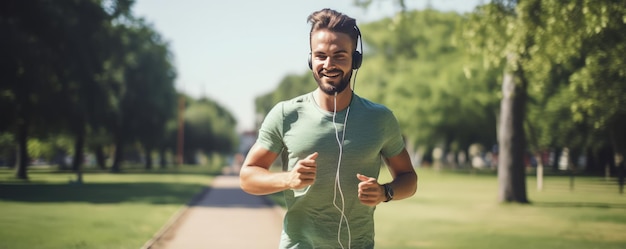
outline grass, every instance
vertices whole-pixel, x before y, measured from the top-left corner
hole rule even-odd
[[[69,183],[76,178],[74,174],[56,172],[50,169],[29,169],[29,181],[25,182],[13,179],[14,170],[0,169],[0,224],[4,224],[0,230],[0,248],[139,248],[155,234],[168,220],[173,215],[205,187],[210,183],[213,173],[209,167],[191,167],[187,166],[168,170],[156,169],[150,171],[131,169],[119,174],[93,171],[89,171],[84,174],[84,184]]]
[[[415,196],[409,199],[378,206],[376,213],[376,238],[377,248],[567,248],[626,248],[626,196],[619,194],[616,185],[605,184],[597,178],[587,177],[579,177],[575,179],[574,189],[570,190],[569,177],[549,177],[545,178],[543,191],[536,191],[536,179],[530,175],[527,179],[528,197],[532,203],[528,205],[518,204],[500,204],[497,200],[497,178],[492,175],[474,175],[432,171],[428,169],[422,169],[417,171],[420,176],[418,192]],[[390,178],[383,175],[383,181]]]
[[[497,180],[493,174],[458,173],[419,168],[418,172],[420,177],[418,193],[412,198],[379,205],[376,212],[376,249],[430,248],[626,248],[626,196],[619,194],[616,185],[595,177],[576,177],[574,189],[570,191],[570,179],[566,176],[546,176],[543,191],[537,191],[534,177],[528,176],[528,196],[532,204],[500,204],[497,200]],[[153,236],[169,218],[211,181],[214,171],[201,167],[185,167],[178,169],[145,171],[138,169],[119,174],[88,172],[84,175],[85,185],[69,184],[76,176],[45,169],[30,169],[30,181],[24,182],[13,179],[13,171],[0,169],[0,248],[138,248]],[[382,182],[389,181],[385,168],[380,178]],[[280,201],[280,194],[271,196]]]
[[[380,204],[375,212],[376,230],[376,249],[428,248],[513,248],[626,248],[626,195],[619,195],[616,183],[609,184],[599,177],[575,177],[574,189],[570,191],[570,178],[566,176],[549,176],[544,178],[544,190],[540,192],[536,190],[536,179],[532,175],[527,178],[528,197],[532,204],[502,204],[497,201],[498,185],[496,176],[492,173],[483,173],[479,174],[437,171],[420,167],[418,193],[409,199]],[[387,170],[383,168],[380,178],[381,183],[391,180]],[[282,194],[269,196],[279,203],[283,203]]]

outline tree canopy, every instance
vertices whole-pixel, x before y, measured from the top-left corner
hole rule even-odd
[[[120,171],[124,156],[133,151],[141,153],[147,169],[152,167],[151,153],[155,150],[159,152],[163,161],[167,152],[173,153],[177,140],[171,138],[172,129],[176,129],[177,105],[180,95],[175,88],[176,70],[168,43],[146,20],[132,15],[133,0],[87,0],[54,2],[42,0],[30,1],[8,0],[0,3],[0,26],[6,37],[0,41],[2,53],[0,75],[0,109],[4,115],[0,122],[0,144],[2,161],[17,166],[16,174],[18,178],[27,179],[27,168],[33,155],[65,165],[65,155],[73,153],[73,170],[80,172],[86,152],[94,153],[101,168],[105,168],[107,154],[113,155],[111,171]],[[202,113],[198,115],[209,115],[201,127],[194,128],[189,134],[193,138],[194,133],[209,132],[209,141],[196,142],[209,151],[231,152],[236,145],[237,138],[234,129],[235,119],[223,108],[213,107],[218,113]]]

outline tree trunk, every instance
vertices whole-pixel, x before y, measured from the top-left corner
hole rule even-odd
[[[74,151],[75,153],[73,157],[72,165],[72,169],[73,171],[78,173],[81,169],[84,159],[83,155],[84,153],[84,143],[85,131],[84,127],[76,127],[76,135],[74,147]]]
[[[74,146],[74,153],[75,151],[74,158],[72,164],[72,169],[76,174],[76,183],[81,184],[83,183],[83,176],[82,178],[83,171],[84,151],[85,129],[84,125],[80,121],[76,128],[76,138]]]
[[[16,178],[26,180],[28,180],[28,176],[27,169],[29,163],[29,159],[27,147],[28,139],[28,123],[25,118],[22,122],[18,122],[17,129],[17,140],[16,163]]]
[[[147,170],[151,170],[153,165],[151,153],[152,152],[152,148],[150,147],[146,147],[145,152],[145,169]]]
[[[96,165],[97,163],[98,168],[103,170],[106,169],[106,161],[102,145],[96,145],[94,148],[94,152],[96,160]]]
[[[115,151],[113,161],[113,163],[111,167],[111,172],[112,172],[116,173],[121,172],[121,162],[123,159],[123,152],[124,154],[123,147],[123,140],[120,135],[117,135],[117,137],[115,143]]]
[[[166,151],[165,148],[161,148],[159,151],[159,160],[160,168],[165,169],[167,165],[166,155]]]
[[[501,102],[500,119],[500,126],[498,134],[499,146],[498,174],[499,186],[499,202],[505,202],[529,203],[526,192],[526,184],[524,158],[526,144],[523,123],[525,115],[526,91],[526,84],[519,69],[513,72],[505,72],[502,87],[503,98]]]

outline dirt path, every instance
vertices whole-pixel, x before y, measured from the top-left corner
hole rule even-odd
[[[238,176],[219,176],[214,180],[211,188],[206,190],[189,206],[183,209],[176,215],[172,219],[153,240],[147,242],[143,248],[158,249],[230,248],[277,248],[282,227],[283,209],[272,204],[266,197],[250,195],[240,189]]]

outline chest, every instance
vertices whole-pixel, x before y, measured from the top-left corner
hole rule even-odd
[[[376,117],[361,112],[345,112],[339,113],[334,117],[313,112],[300,111],[291,116],[286,117],[284,124],[284,136],[283,140],[286,148],[291,158],[303,158],[314,152],[320,153],[320,159],[323,160],[328,156],[329,160],[336,158],[340,152],[344,158],[350,158],[353,160],[377,160],[379,156],[385,139],[384,130],[385,127],[378,121]]]

